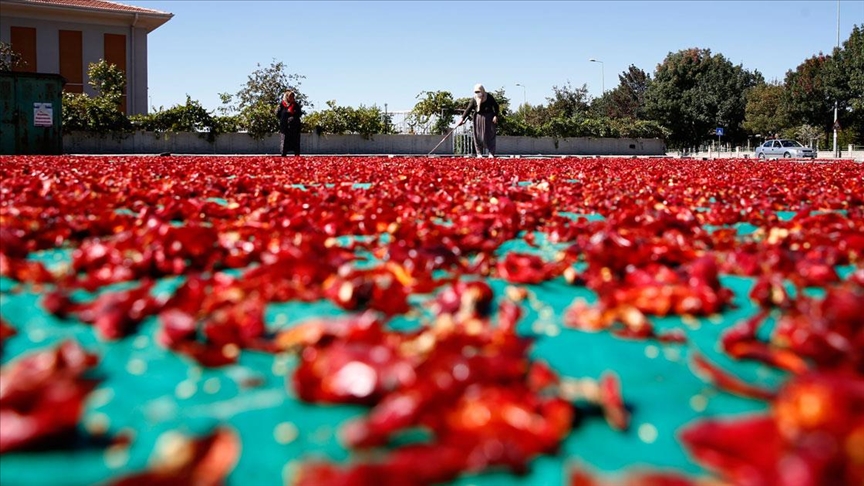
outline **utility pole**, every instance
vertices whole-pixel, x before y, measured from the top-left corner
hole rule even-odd
[[[592,58],[593,59],[589,59],[589,62],[593,62],[598,63],[601,65],[601,90],[602,94],[605,94],[605,66],[603,61]]]
[[[523,91],[523,105],[527,105],[526,87],[523,84],[517,83],[514,85],[517,86],[522,87]]]
[[[835,97],[834,110],[833,137],[833,153],[835,158],[839,158],[838,145],[838,102]],[[840,45],[840,0],[837,0],[837,51],[839,51]]]

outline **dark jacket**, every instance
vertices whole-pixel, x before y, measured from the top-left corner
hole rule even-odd
[[[480,105],[479,111],[477,107],[476,99],[472,98],[469,104],[465,109],[461,117],[463,121],[473,114],[500,116],[498,101],[490,94],[486,93],[486,98]]]
[[[301,124],[300,119],[303,114],[301,104],[296,99],[293,105],[293,110],[286,107],[284,103],[280,101],[276,111],[276,115],[279,121],[280,128],[279,129],[281,133],[288,133],[295,130],[299,131]]]

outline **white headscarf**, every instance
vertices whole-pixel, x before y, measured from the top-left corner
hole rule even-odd
[[[478,83],[474,87],[475,95],[474,93],[474,98],[477,104],[477,110],[479,111],[481,103],[486,99],[487,94],[483,85]],[[475,92],[479,91],[479,93]]]

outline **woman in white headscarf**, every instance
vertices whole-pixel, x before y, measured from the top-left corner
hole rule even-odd
[[[484,148],[488,150],[490,157],[494,157],[496,152],[496,126],[498,122],[499,110],[500,112],[498,103],[491,94],[487,93],[481,83],[474,86],[474,96],[469,104],[464,111],[459,122],[457,123],[457,127],[463,124],[469,116],[473,115],[473,134],[478,157],[482,156],[482,152]]]

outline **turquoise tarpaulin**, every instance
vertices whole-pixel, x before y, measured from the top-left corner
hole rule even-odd
[[[0,277],[0,316],[19,332],[4,343],[3,365],[31,351],[48,348],[65,339],[74,339],[101,357],[97,370],[103,380],[87,400],[81,426],[84,431],[104,431],[108,437],[131,431],[133,439],[129,448],[106,447],[85,442],[75,449],[3,454],[0,481],[4,485],[74,485],[93,484],[145,469],[161,435],[172,430],[200,436],[223,423],[238,432],[244,450],[228,479],[234,485],[280,484],[290,480],[300,461],[319,458],[346,463],[354,456],[339,443],[338,432],[344,422],[368,411],[360,406],[308,404],[299,401],[287,383],[296,364],[295,355],[242,351],[238,364],[214,369],[203,368],[155,343],[156,317],[148,318],[134,335],[111,343],[99,339],[91,326],[78,321],[61,321],[42,309],[39,291]],[[561,376],[598,378],[604,371],[613,371],[621,377],[624,399],[633,412],[631,427],[626,433],[612,430],[600,416],[586,416],[579,421],[556,455],[537,457],[524,477],[498,472],[464,476],[454,483],[460,485],[560,485],[572,464],[612,473],[636,469],[672,469],[691,475],[705,474],[683,450],[676,436],[681,427],[698,418],[736,415],[766,411],[765,402],[729,395],[700,380],[689,370],[688,359],[695,350],[745,381],[776,389],[786,374],[759,363],[734,361],[718,349],[719,337],[725,328],[757,312],[747,296],[755,279],[723,275],[721,282],[735,293],[734,306],[722,314],[705,318],[652,318],[657,329],[679,328],[687,332],[687,344],[665,344],[650,340],[625,340],[606,332],[590,333],[563,328],[562,315],[575,298],[597,301],[593,291],[569,284],[562,278],[524,287],[530,290],[518,331],[536,337],[531,356],[547,361]],[[345,314],[330,302],[292,303],[269,304],[265,319],[271,332],[292,326],[311,317]],[[536,250],[519,240],[506,243],[499,251],[540,251],[547,256],[557,248],[545,242]],[[32,255],[49,266],[68,263],[69,251],[56,250]],[[183,280],[169,277],[157,285],[153,294],[169,294]],[[489,282],[500,299],[508,283],[493,278]],[[415,326],[419,323],[402,317],[391,324],[399,329]],[[412,296],[412,303],[420,309],[431,296]]]

